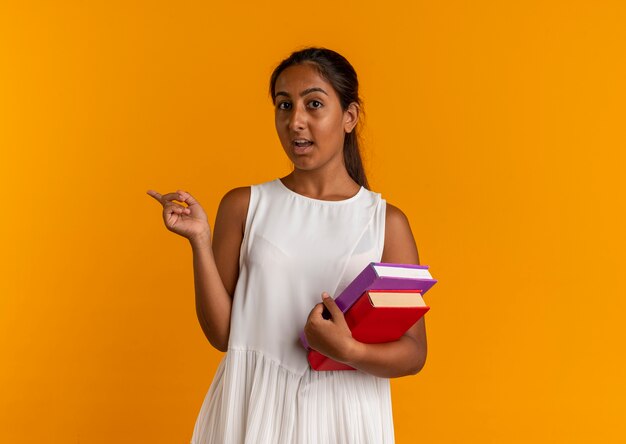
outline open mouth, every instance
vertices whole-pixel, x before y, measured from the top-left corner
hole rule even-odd
[[[313,143],[313,142],[307,139],[295,139],[297,140],[293,140],[292,143],[295,147],[304,148],[311,146]]]

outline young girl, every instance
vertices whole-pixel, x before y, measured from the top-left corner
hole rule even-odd
[[[419,373],[426,359],[426,337],[423,317],[397,341],[380,344],[365,344],[354,340],[334,299],[369,262],[419,263],[417,248],[406,215],[369,189],[359,153],[357,126],[361,109],[356,72],[346,58],[326,48],[307,48],[293,53],[276,67],[270,79],[270,92],[274,107],[276,129],[284,151],[293,163],[293,171],[284,177],[248,187],[235,188],[224,195],[218,208],[212,240],[207,217],[198,201],[189,193],[181,190],[163,195],[151,190],[147,192],[162,204],[166,228],[188,239],[192,247],[198,321],[210,343],[224,354],[198,415],[191,444],[224,443],[351,443],[394,443],[389,378]],[[311,347],[336,360],[351,365],[356,371],[314,371],[308,365],[306,351],[298,340],[303,327]],[[325,306],[332,318],[321,315]]]

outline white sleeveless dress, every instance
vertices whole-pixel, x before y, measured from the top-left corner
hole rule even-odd
[[[310,368],[299,335],[313,306],[321,301],[321,292],[326,291],[335,298],[368,263],[381,261],[384,242],[386,202],[379,194],[362,187],[355,196],[342,201],[328,201],[309,198],[290,190],[278,179],[252,186],[243,240],[240,251],[240,271],[233,298],[228,350],[220,363],[197,418],[191,440],[191,444],[263,444],[385,444],[394,442],[394,436],[389,379],[377,377],[361,371],[315,371]]]

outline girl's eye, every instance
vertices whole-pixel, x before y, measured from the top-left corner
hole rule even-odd
[[[289,109],[292,105],[288,102],[280,102],[277,106],[278,109],[283,110]],[[313,109],[318,109],[322,107],[323,105],[320,101],[316,100],[312,100],[310,103]]]

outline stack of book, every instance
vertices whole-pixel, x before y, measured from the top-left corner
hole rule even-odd
[[[366,266],[358,276],[334,300],[344,314],[347,324],[351,331],[353,338],[363,343],[378,343],[396,341],[429,310],[422,297],[437,281],[432,278],[427,265],[399,264],[392,263],[372,262]],[[354,368],[325,356],[310,347],[303,330],[300,335],[301,344],[308,350],[308,361],[312,368],[319,371],[330,370],[355,370]]]

